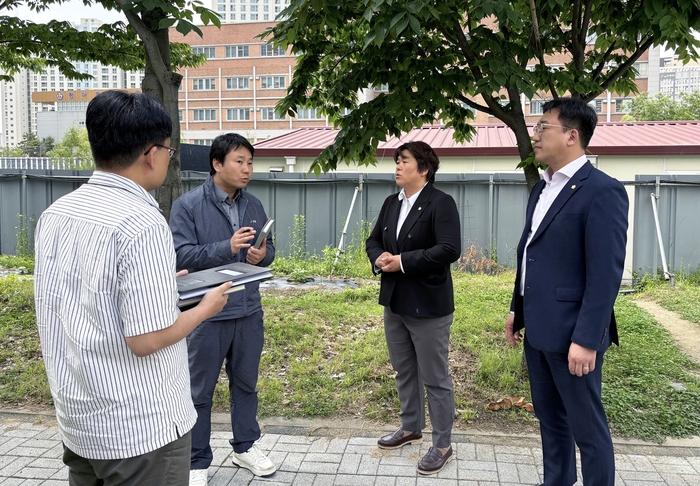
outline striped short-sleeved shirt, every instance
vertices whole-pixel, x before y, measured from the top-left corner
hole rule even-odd
[[[52,204],[40,217],[35,234],[35,293],[37,320],[43,355],[62,440],[69,449],[82,457],[92,459],[117,459],[137,456],[157,449],[175,440],[193,427],[196,417],[191,398],[186,344],[185,340],[145,357],[136,357],[128,347],[124,338],[160,330],[171,326],[178,317],[175,254],[170,230],[155,201],[141,186],[126,178],[110,173],[95,171],[88,183]]]

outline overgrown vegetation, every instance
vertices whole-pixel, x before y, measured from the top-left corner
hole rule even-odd
[[[668,281],[664,280],[662,271],[657,272],[656,276],[649,274],[644,275],[638,282],[637,288],[643,295],[657,302],[667,309],[676,312],[684,319],[696,323],[700,323],[700,266],[694,269],[683,268],[676,273],[675,285],[671,287]]]
[[[259,387],[260,416],[313,417],[356,417],[383,423],[396,421],[399,411],[394,374],[388,359],[382,323],[383,308],[377,304],[379,281],[363,279],[358,287],[335,292],[292,290],[262,292],[265,313],[266,341],[261,363]],[[700,400],[700,366],[679,351],[668,332],[633,302],[637,295],[619,297],[616,311],[622,346],[613,346],[606,354],[603,397],[614,434],[662,442],[667,437],[680,437],[700,434],[700,413],[696,405]],[[493,412],[486,409],[488,402],[513,394],[530,398],[527,377],[522,367],[522,346],[512,349],[505,341],[503,327],[513,287],[514,272],[487,263],[475,249],[468,249],[462,260],[473,269],[476,262],[493,274],[454,272],[456,309],[451,342],[450,360],[456,393],[457,427],[473,426],[513,429],[522,426],[536,426],[534,415],[521,409]],[[0,279],[0,404],[52,405],[46,381],[35,322],[31,278],[15,275]],[[698,310],[698,272],[684,272],[679,277],[675,287],[649,276],[638,285],[644,294],[689,315]],[[363,250],[347,247],[348,266],[359,265],[369,268]],[[224,377],[215,393],[215,406],[222,410],[229,409]],[[27,257],[1,256],[1,266],[29,266]],[[316,266],[290,258],[287,264]],[[351,239],[353,245],[364,240],[359,234]]]

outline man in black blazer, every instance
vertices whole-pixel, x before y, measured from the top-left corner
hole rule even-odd
[[[432,186],[440,160],[427,143],[416,141],[401,145],[395,152],[396,182],[402,190],[386,199],[371,234],[366,243],[366,250],[375,274],[381,273],[380,304],[384,306],[384,325],[390,359],[395,370],[401,409],[401,427],[395,432],[378,440],[378,447],[385,449],[396,449],[408,444],[422,443],[422,430],[425,426],[424,386],[427,390],[429,411],[433,430],[432,435],[433,445],[419,463],[418,472],[422,474],[436,474],[452,459],[451,432],[454,416],[454,395],[448,363],[449,338],[454,309],[454,301],[450,265],[458,259],[461,252],[460,220],[454,199]]]
[[[627,194],[621,183],[596,169],[586,159],[585,152],[597,122],[596,112],[581,100],[561,98],[545,103],[543,116],[534,129],[534,151],[536,160],[548,166],[543,178],[533,189],[527,205],[525,226],[517,251],[517,271],[510,315],[506,322],[506,337],[513,347],[522,339],[520,330],[525,328],[524,345],[535,412],[540,422],[544,467],[544,486],[569,486],[577,481],[575,443],[580,449],[584,486],[613,486],[615,473],[613,446],[605,412],[601,400],[603,354],[612,342],[619,344],[613,307],[620,286],[625,255],[628,208]]]

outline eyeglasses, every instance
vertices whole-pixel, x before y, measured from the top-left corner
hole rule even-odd
[[[542,135],[546,128],[551,127],[557,127],[562,128],[568,130],[572,130],[573,128],[560,125],[552,124],[546,122],[540,121],[534,126],[533,130],[534,134],[541,135]]]
[[[167,150],[169,154],[169,158],[172,159],[177,150],[177,149],[160,144],[153,144],[145,153],[144,151],[144,155],[147,155],[153,147],[156,147],[163,148]]]

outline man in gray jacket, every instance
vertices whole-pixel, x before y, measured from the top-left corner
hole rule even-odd
[[[212,398],[223,361],[229,382],[231,420],[233,437],[230,441],[234,451],[232,462],[251,471],[257,476],[270,476],[277,468],[254,443],[260,438],[260,429],[256,418],[258,403],[256,384],[263,343],[263,315],[258,283],[246,284],[245,290],[231,294],[223,311],[215,317],[204,322],[187,337],[192,397],[198,417],[192,432],[190,485],[207,485],[207,471],[213,459],[210,443]],[[235,262],[245,262],[252,265],[269,266],[274,259],[275,249],[270,237],[257,250],[253,245],[255,236],[268,220],[261,201],[244,190],[252,176],[254,147],[239,134],[230,133],[219,136],[213,141],[210,152],[210,175],[203,185],[185,194],[174,202],[171,212],[170,223],[177,255],[177,267],[191,272]]]

